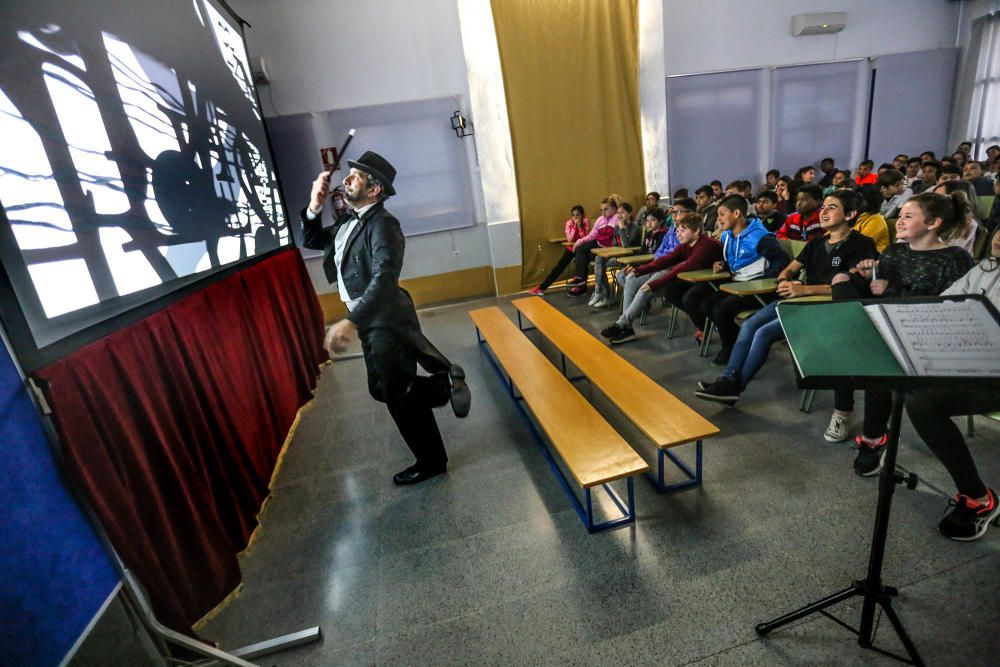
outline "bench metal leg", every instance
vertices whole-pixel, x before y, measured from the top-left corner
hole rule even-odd
[[[518,326],[522,332],[527,331],[535,330],[537,327],[532,326],[527,328],[523,326],[521,310],[517,310],[517,314]]]
[[[694,471],[683,461],[671,452],[665,449],[658,449],[656,477],[652,477],[652,472],[647,473],[651,478],[658,491],[663,493],[681,490],[701,485],[702,481],[702,469],[703,457],[702,450],[703,440],[698,440],[696,444],[696,463]],[[665,462],[667,458],[688,478],[684,481],[667,483],[665,479]]]
[[[700,350],[700,357],[708,357],[711,342],[711,337],[715,327],[714,322],[707,318],[703,334],[703,339]]]
[[[528,427],[538,447],[570,501],[579,518],[589,532],[593,533],[632,524],[635,520],[634,483],[631,477],[627,478],[627,503],[623,503],[617,493],[607,484],[602,485],[605,491],[621,512],[623,516],[598,523],[594,522],[593,504],[590,488],[584,489],[586,506],[581,502],[545,442],[542,435],[530,418],[524,404],[523,398],[516,395],[515,387],[511,379],[504,374],[498,361],[477,328],[477,336],[481,353],[485,356],[501,379],[509,388],[509,392],[520,415]]]
[[[806,389],[803,390],[800,402],[800,411],[807,413],[811,411],[817,390],[813,389]]]

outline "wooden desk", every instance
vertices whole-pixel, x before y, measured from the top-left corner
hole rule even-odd
[[[640,247],[630,247],[626,248],[620,247],[612,247],[602,248],[598,247],[591,250],[591,252],[594,256],[601,257],[606,259],[617,258],[633,255]]]
[[[808,296],[803,296],[784,299],[781,303],[821,303],[832,302],[832,295],[806,295]]]
[[[636,266],[644,264],[654,259],[655,255],[653,254],[642,254],[638,255],[633,255],[617,258],[618,264],[624,266]]]
[[[716,273],[711,268],[701,270],[684,272],[677,274],[678,278],[687,282],[696,283],[708,282],[713,283],[731,278],[731,273],[725,271]],[[713,284],[714,289],[719,288]]]
[[[742,282],[736,282],[723,284],[719,289],[723,292],[739,296],[753,296],[760,302],[762,306],[767,304],[762,295],[775,293],[777,284],[777,278],[766,278]]]

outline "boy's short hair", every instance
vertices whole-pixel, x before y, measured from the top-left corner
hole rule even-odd
[[[674,222],[675,226],[681,226],[691,230],[700,232],[703,231],[703,221],[701,216],[696,213],[690,212],[686,212],[675,217]]]
[[[821,187],[813,183],[809,183],[800,187],[797,192],[799,194],[806,194],[814,200],[821,203],[823,199],[823,191]]]
[[[897,154],[894,158],[894,160],[901,158],[905,161],[908,162],[909,160],[909,156],[905,154]]]
[[[658,207],[646,209],[645,216],[648,217],[653,217],[661,224],[665,222],[666,216],[666,212],[662,209]]]
[[[957,175],[961,177],[962,171],[957,165],[951,163],[947,164],[943,164],[941,167],[940,172],[942,174],[950,174]]]
[[[742,189],[742,180],[735,180],[727,184],[724,189],[727,190],[734,189],[738,191]]]
[[[735,213],[738,212],[745,217],[749,208],[749,204],[745,198],[742,195],[735,194],[725,196],[720,200],[719,205],[720,207],[724,207]]]
[[[891,169],[895,169],[895,168],[892,164],[888,163],[884,163],[880,164],[877,170],[881,172],[883,170]]]
[[[674,201],[674,205],[682,208],[689,212],[693,212],[697,210],[697,204],[693,198],[688,197],[684,197]]]
[[[936,156],[934,151],[926,150],[927,151],[922,151],[920,154],[921,160],[926,154],[932,160],[933,160],[937,157]]]
[[[673,200],[676,202],[678,199],[687,198],[689,197],[689,190],[686,188],[680,188],[675,190],[673,194]]]
[[[860,166],[867,166],[870,168],[874,167],[874,163],[871,159],[867,159],[860,162]]]
[[[714,186],[718,185],[721,189],[722,185],[722,184],[720,180],[716,179],[717,180],[712,180],[709,185],[710,186]]]
[[[775,204],[777,204],[778,200],[777,194],[773,191],[770,190],[760,191],[755,200],[755,201],[759,201],[762,199],[766,199],[770,201]]]
[[[879,175],[876,185],[881,188],[884,187],[893,186],[903,182],[905,178],[903,173],[893,168],[885,171]]]
[[[765,176],[767,177],[774,176],[775,178],[779,178],[781,174],[779,170],[777,169],[771,169],[766,172]]]
[[[655,191],[650,191],[646,196],[647,198],[651,196],[655,198],[658,202],[661,198],[661,194]]]
[[[696,195],[704,194],[710,197],[714,196],[714,192],[711,185],[703,185],[696,189],[695,194]]]
[[[942,172],[942,164],[935,160],[923,161],[922,166],[925,167],[929,166],[934,169],[938,178]]]
[[[825,163],[835,164],[835,162],[834,158],[830,157],[826,157],[820,160],[820,165],[824,164]]]
[[[918,164],[922,164],[922,160],[918,157],[912,157],[907,159],[907,163],[906,161],[907,166],[914,163]]]
[[[1000,145],[995,145],[997,144],[993,145],[992,145],[987,148],[987,152],[994,149],[999,150],[1000,150]]]

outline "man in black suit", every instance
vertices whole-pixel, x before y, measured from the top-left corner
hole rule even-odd
[[[344,199],[351,208],[338,216],[333,227],[323,229],[320,214],[331,192],[328,172],[321,173],[313,183],[309,206],[301,212],[305,247],[324,251],[323,267],[330,284],[337,282],[339,293],[350,313],[328,329],[323,346],[332,353],[343,351],[356,334],[360,338],[367,368],[369,392],[376,400],[384,402],[405,441],[415,457],[417,463],[392,477],[395,484],[416,484],[446,471],[447,456],[432,409],[450,402],[457,417],[468,415],[471,399],[462,368],[448,360],[422,334],[411,297],[397,284],[403,263],[405,240],[398,220],[384,208],[385,199],[395,194],[393,183],[397,171],[379,154],[369,151],[356,161],[347,161],[350,171],[343,181]],[[418,376],[417,363],[431,376]]]

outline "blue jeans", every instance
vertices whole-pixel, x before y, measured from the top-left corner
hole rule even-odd
[[[777,301],[765,306],[744,322],[740,328],[739,333],[723,375],[740,383],[742,391],[766,361],[770,349],[773,344],[786,338],[777,317]]]

